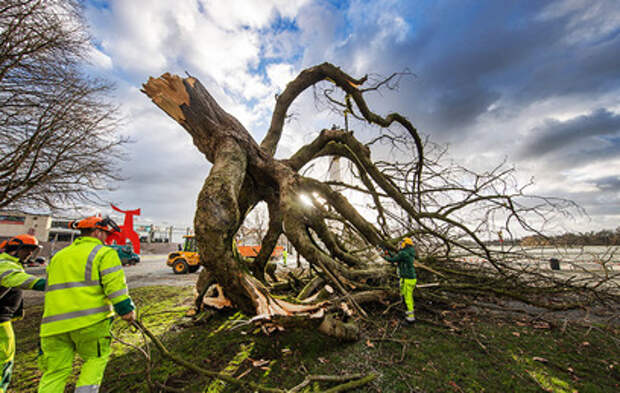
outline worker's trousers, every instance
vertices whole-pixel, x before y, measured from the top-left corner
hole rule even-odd
[[[407,315],[414,316],[414,305],[413,292],[417,282],[417,279],[413,279],[401,278],[400,281],[400,292],[404,299],[407,309]]]
[[[8,321],[0,323],[0,367],[1,367],[0,393],[4,393],[8,391],[8,386],[10,382],[11,378],[15,352],[15,338],[12,326],[11,321]]]
[[[63,393],[67,379],[71,375],[74,357],[76,352],[84,360],[79,377],[77,381],[75,393],[97,393],[99,389],[110,354],[110,344],[111,340],[110,331],[111,320],[107,319],[90,326],[64,333],[41,338],[41,349],[42,353],[39,358],[39,365],[43,373],[38,389],[38,393]]]

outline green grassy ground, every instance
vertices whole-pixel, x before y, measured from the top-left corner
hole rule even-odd
[[[160,335],[168,349],[205,368],[216,371],[226,370],[236,377],[274,387],[289,388],[301,382],[306,374],[379,373],[379,378],[357,391],[366,392],[619,392],[620,388],[618,333],[602,327],[590,328],[547,329],[544,325],[517,320],[471,320],[456,332],[424,321],[412,326],[401,325],[396,314],[381,315],[381,310],[374,310],[375,320],[364,326],[362,339],[354,343],[342,343],[312,331],[297,329],[274,332],[268,337],[257,326],[246,325],[230,330],[243,315],[233,312],[216,314],[203,324],[197,326],[183,316],[191,304],[191,288],[150,287],[132,290],[131,294],[140,309],[140,317],[147,327]],[[36,364],[38,327],[41,306],[28,308],[26,319],[16,322],[17,353],[12,386],[14,392],[35,393],[40,374]],[[113,355],[106,372],[101,392],[147,392],[144,356],[127,346],[115,342]],[[152,381],[187,392],[239,392],[239,388],[198,375],[160,357],[152,345]],[[119,320],[114,325],[114,334],[123,340],[136,345],[143,343],[141,335]],[[304,392],[319,391],[319,386],[309,386]],[[73,378],[67,391],[72,391]]]

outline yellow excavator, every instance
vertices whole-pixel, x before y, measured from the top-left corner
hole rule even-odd
[[[175,274],[179,274],[194,273],[200,268],[199,255],[194,235],[183,236],[184,240],[183,246],[177,251],[169,253],[166,265],[171,266]],[[252,259],[256,257],[260,251],[261,246],[243,246],[236,246],[240,254],[245,258]],[[270,258],[276,258],[281,256],[284,250],[284,246],[276,246]],[[272,263],[267,265],[266,273],[277,281],[273,275],[276,265]]]
[[[184,240],[183,246],[177,251],[169,253],[166,265],[171,266],[175,274],[195,273],[200,267],[199,260],[199,254],[196,245],[195,237],[192,234],[187,236],[183,236]]]

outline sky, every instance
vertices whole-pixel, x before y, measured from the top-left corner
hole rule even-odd
[[[412,75],[401,80],[399,89],[369,98],[373,111],[383,114],[398,110],[434,142],[447,144],[452,158],[475,169],[489,169],[503,160],[516,168],[523,182],[534,179],[530,193],[574,199],[589,215],[570,222],[577,231],[620,227],[620,7],[615,0],[498,1],[494,0],[413,1],[211,0],[87,0],[84,8],[93,39],[88,72],[111,80],[118,86],[114,95],[125,121],[120,133],[134,140],[125,149],[130,159],[123,163],[122,175],[127,179],[103,197],[126,209],[142,208],[141,222],[184,227],[192,225],[196,197],[211,166],[193,145],[188,134],[140,92],[141,84],[166,72],[197,77],[227,111],[239,119],[259,143],[267,130],[276,96],[301,70],[328,60],[353,76],[410,71]],[[340,119],[316,106],[311,93],[305,93],[290,110],[296,116],[285,126],[277,157],[286,157]]]

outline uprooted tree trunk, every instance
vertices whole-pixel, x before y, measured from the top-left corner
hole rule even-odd
[[[329,188],[311,179],[300,176],[297,171],[303,164],[316,157],[330,141],[352,142],[362,148],[359,143],[342,131],[324,131],[316,144],[298,154],[289,162],[274,159],[273,155],[280,136],[286,109],[296,94],[320,80],[330,77],[345,84],[362,82],[352,80],[336,68],[325,63],[301,76],[291,94],[281,96],[271,128],[262,147],[255,142],[241,123],[222,109],[202,85],[194,78],[183,79],[166,74],[145,84],[144,91],[161,108],[178,122],[189,132],[198,148],[213,165],[199,195],[194,225],[202,263],[215,282],[223,287],[226,298],[246,313],[259,315],[265,318],[305,315],[323,318],[323,304],[296,304],[276,299],[270,295],[268,288],[253,276],[234,249],[233,240],[244,218],[257,203],[263,200],[268,202],[271,222],[259,257],[255,264],[261,265],[271,253],[280,234],[284,233],[305,258],[312,261],[324,271],[342,292],[346,294],[347,271],[315,246],[309,236],[308,228],[313,228],[341,259],[353,266],[362,267],[363,262],[346,253],[329,232],[319,211],[312,210],[300,203],[299,195],[307,193],[329,191]],[[345,216],[357,223],[373,244],[383,243],[373,226],[361,217],[340,195],[327,195]]]
[[[507,225],[513,220],[527,230],[533,230],[522,217],[528,213],[540,214],[542,207],[519,203],[522,188],[511,194],[505,177],[510,173],[499,167],[482,176],[462,170],[476,181],[455,180],[461,169],[444,172],[438,169],[438,161],[424,157],[425,145],[414,126],[402,115],[395,113],[383,117],[371,112],[363,95],[389,85],[394,75],[365,88],[369,78],[355,79],[331,64],[325,63],[302,71],[277,98],[269,130],[260,146],[239,121],[223,110],[198,80],[166,74],[143,85],[143,92],[190,134],[195,145],[213,165],[198,197],[194,226],[203,270],[197,284],[200,301],[219,308],[230,303],[247,314],[284,324],[312,323],[328,334],[349,339],[356,338],[357,330],[329,313],[337,308],[349,315],[366,316],[361,303],[392,297],[395,292],[385,288],[384,282],[393,272],[389,266],[372,257],[374,246],[394,250],[398,239],[393,229],[396,224],[398,235],[412,236],[427,252],[429,265],[420,265],[432,278],[447,283],[432,298],[445,297],[445,291],[478,293],[491,290],[500,293],[501,283],[517,283],[520,271],[507,263],[512,254],[492,250],[479,238],[481,231],[489,231],[492,219],[501,214]],[[334,97],[333,88],[325,89],[324,93],[330,103],[355,119],[385,130],[394,125],[405,131],[398,135],[387,133],[364,145],[349,130],[325,129],[312,141],[287,159],[274,159],[288,109],[299,94],[322,81],[329,81],[347,97],[340,101]],[[299,298],[286,301],[273,297],[263,279],[262,270],[282,233],[321,276],[310,281]],[[259,256],[250,265],[235,251],[234,238],[246,216],[261,201],[267,202],[270,221]],[[321,157],[342,157],[349,160],[354,168],[355,184],[323,182],[300,174],[301,168]],[[455,250],[484,259],[495,274],[482,273],[471,287],[456,284],[466,275],[441,261],[452,261]],[[405,147],[409,155],[404,162],[372,162],[370,147],[386,139],[394,146]],[[362,193],[373,201],[377,220],[372,223],[354,207],[338,188]],[[486,212],[470,225],[459,214],[473,207]],[[503,290],[503,295],[523,298],[522,291]],[[544,199],[544,206],[560,208],[560,202]],[[217,294],[208,294],[207,289],[214,283],[218,284]],[[301,202],[302,194],[312,201],[312,206]],[[342,233],[334,231],[334,221],[339,223]],[[363,245],[354,251],[352,243]],[[355,242],[346,239],[345,233],[354,238]]]

